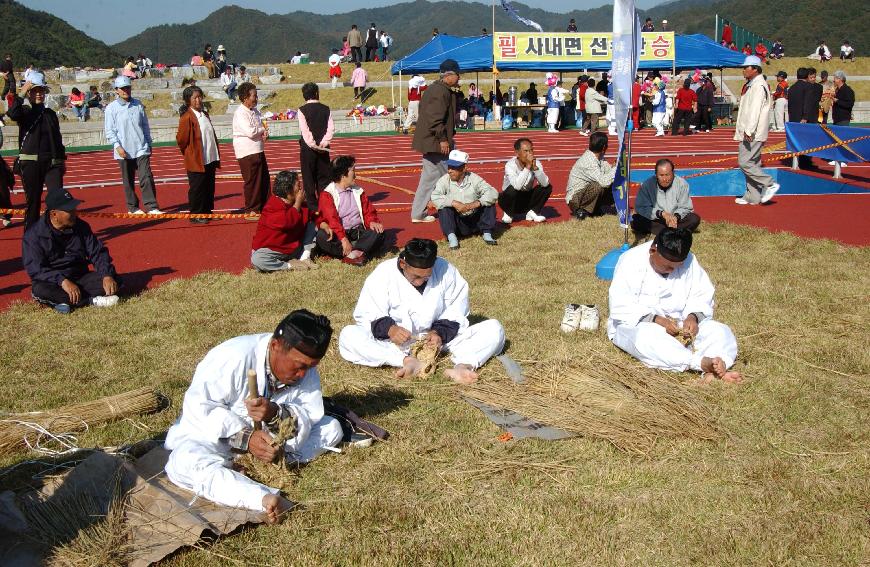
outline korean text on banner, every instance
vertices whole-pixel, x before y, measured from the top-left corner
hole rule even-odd
[[[611,61],[613,56],[613,34],[588,32],[566,33],[496,32],[493,38],[494,62],[501,62],[578,62]],[[675,41],[673,32],[650,32],[641,34],[640,61],[661,61],[669,66],[675,57]]]

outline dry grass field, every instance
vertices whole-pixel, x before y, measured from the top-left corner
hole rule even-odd
[[[590,439],[498,441],[500,430],[460,398],[461,389],[439,376],[427,381],[395,381],[390,370],[355,367],[341,360],[334,343],[321,365],[325,392],[391,432],[391,439],[370,448],[326,455],[301,470],[289,497],[305,505],[280,526],[251,528],[204,547],[182,552],[164,563],[174,567],[225,565],[867,565],[870,554],[870,291],[870,250],[725,224],[702,225],[693,249],[717,286],[717,318],[734,328],[741,348],[736,368],[747,376],[743,386],[698,385],[689,374],[671,376],[702,397],[726,436],[715,442],[661,439],[644,456],[630,455],[605,442]],[[10,412],[43,409],[154,385],[172,399],[172,407],[159,413],[91,430],[77,439],[81,447],[114,446],[163,433],[177,416],[194,367],[211,347],[238,334],[270,331],[288,310],[302,306],[329,316],[336,331],[349,323],[359,290],[371,267],[357,269],[324,260],[319,271],[265,275],[248,270],[239,275],[214,272],[167,283],[108,310],[90,308],[63,317],[31,304],[16,305],[0,315],[0,366],[5,372],[0,407]],[[621,238],[611,219],[590,220],[507,230],[496,249],[470,240],[458,255],[441,249],[470,282],[473,316],[499,318],[508,332],[507,354],[526,365],[601,351],[612,360],[629,360],[599,333],[563,335],[558,328],[565,302],[598,303],[606,318],[607,284],[594,278],[594,263]],[[33,469],[24,466],[0,477],[0,489],[22,489]],[[84,539],[75,565],[101,564],[99,543]],[[501,367],[493,360],[482,371],[481,381],[492,380]],[[0,460],[4,468],[36,456],[22,454]]]

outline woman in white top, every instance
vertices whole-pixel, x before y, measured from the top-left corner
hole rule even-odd
[[[268,136],[268,131],[257,108],[258,96],[256,87],[250,81],[239,85],[238,93],[241,104],[234,114],[233,121],[233,145],[244,182],[244,212],[253,214],[260,213],[268,198],[270,183],[269,171],[264,150],[264,143]]]

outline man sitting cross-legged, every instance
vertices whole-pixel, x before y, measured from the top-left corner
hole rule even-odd
[[[509,224],[518,218],[536,222],[543,222],[547,219],[540,213],[552,193],[552,186],[548,177],[544,172],[542,164],[535,157],[532,141],[527,138],[519,138],[514,144],[516,155],[505,164],[505,171],[502,191],[498,197],[498,202],[504,213],[502,219],[502,223]]]
[[[256,482],[232,468],[234,454],[247,453],[267,463],[280,458],[305,463],[339,444],[343,437],[342,427],[336,419],[325,415],[319,374],[316,367],[328,349],[332,333],[329,320],[305,310],[296,310],[287,315],[271,333],[235,337],[213,348],[198,365],[184,399],[181,417],[168,431],[165,446],[171,453],[165,468],[168,478],[175,484],[218,504],[265,512],[267,522],[276,523],[292,504],[279,495],[279,490]],[[296,434],[279,447],[273,447],[271,442],[281,422],[289,418],[294,419]],[[248,399],[248,370],[255,370],[259,397]],[[253,429],[254,422],[261,422],[263,429]]]
[[[270,272],[282,270],[304,270],[316,267],[310,259],[311,251],[314,246],[314,226],[310,219],[310,214],[305,204],[305,195],[301,177],[297,172],[284,170],[277,174],[273,183],[272,192],[261,213],[252,243],[251,264],[261,272]]]
[[[712,319],[714,288],[707,274],[690,250],[693,236],[688,230],[664,228],[651,243],[642,244],[624,253],[617,263],[609,292],[608,336],[614,344],[650,367],[682,372],[689,369],[702,372],[705,379],[718,378],[728,382],[741,382],[741,374],[729,370],[737,357],[737,341],[729,327]],[[690,344],[686,347],[680,339]]]
[[[491,236],[496,224],[496,214],[494,205],[498,198],[498,192],[488,183],[479,176],[467,170],[468,154],[458,150],[452,150],[446,160],[448,173],[439,179],[430,198],[438,210],[438,218],[442,231],[447,238],[450,249],[455,250],[459,248],[459,235],[466,236],[480,231],[485,244],[496,245],[497,241]]]
[[[24,266],[32,282],[32,296],[37,302],[51,306],[59,313],[68,314],[75,308],[90,305],[101,307],[111,307],[118,303],[118,278],[108,250],[93,232],[89,224],[78,218],[77,206],[82,202],[73,198],[69,192],[61,188],[50,190],[45,198],[46,212],[27,228],[22,239],[22,258]],[[90,271],[89,264],[94,265],[94,271]]]
[[[674,163],[665,158],[657,161],[655,175],[644,181],[639,190],[635,203],[635,211],[631,221],[631,227],[638,235],[657,234],[664,228],[684,228],[693,232],[701,222],[701,218],[694,212],[688,182],[681,177],[674,175]]]
[[[352,363],[375,367],[387,365],[399,368],[394,375],[399,378],[417,376],[422,370],[422,363],[410,353],[410,348],[419,339],[424,338],[437,348],[448,351],[455,366],[444,374],[458,383],[468,384],[478,379],[476,369],[502,350],[505,338],[503,326],[492,318],[470,326],[468,321],[469,307],[468,285],[453,265],[437,255],[437,243],[428,239],[412,239],[397,258],[384,261],[366,279],[353,315],[356,323],[343,329],[339,338],[339,349],[341,356]]]
[[[319,198],[319,210],[322,217],[316,239],[318,248],[324,253],[336,258],[341,258],[344,263],[360,267],[367,261],[371,254],[379,248],[383,241],[383,226],[380,222],[376,211],[361,187],[355,185],[355,158],[351,156],[338,156],[331,162],[333,182],[324,189]]]
[[[575,163],[570,171],[566,191],[566,201],[572,214],[578,221],[597,214],[615,213],[611,191],[611,187],[614,181],[616,169],[604,159],[608,146],[608,138],[606,133],[596,132],[590,136],[589,148]]]

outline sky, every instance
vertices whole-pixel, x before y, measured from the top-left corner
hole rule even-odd
[[[201,20],[220,7],[232,4],[269,13],[285,14],[299,9],[300,3],[284,0],[197,0],[190,2],[175,0],[147,0],[145,10],[137,1],[117,0],[85,0],[85,4],[63,0],[18,0],[29,8],[48,12],[63,19],[76,28],[108,44],[117,43],[140,32],[149,27],[169,23],[193,23]],[[400,3],[400,0],[323,0],[303,6],[305,10],[324,14],[339,13]],[[589,9],[612,3],[606,0],[522,0],[522,4],[555,12],[565,12],[576,9]],[[666,0],[635,0],[638,8],[648,8]],[[481,2],[489,5],[489,0]]]

